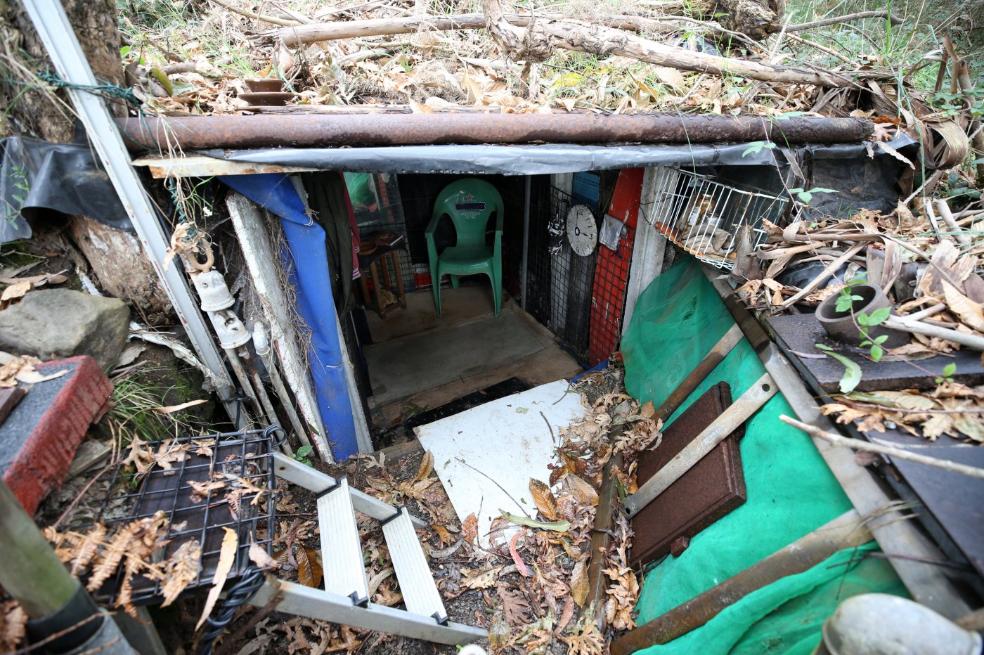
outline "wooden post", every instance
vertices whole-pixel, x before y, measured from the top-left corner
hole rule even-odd
[[[36,525],[6,484],[0,481],[0,552],[4,553],[0,561],[0,584],[10,596],[17,600],[31,618],[39,618],[50,615],[65,606],[77,591],[79,583],[64,567]]]
[[[839,550],[859,546],[871,540],[871,535],[860,515],[855,510],[851,510],[723,582],[647,623],[617,638],[611,645],[612,655],[625,655],[656,644],[664,644],[704,625],[727,607],[747,595],[786,576],[803,572],[819,564]]]

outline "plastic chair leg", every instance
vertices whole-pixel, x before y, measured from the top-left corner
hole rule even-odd
[[[450,275],[451,287],[457,289],[459,286],[459,276],[457,275]]]
[[[441,306],[440,289],[441,286],[440,281],[440,277],[432,274],[432,287],[436,316],[440,317],[442,312]]]
[[[499,316],[501,312],[502,294],[501,284],[497,283],[496,276],[494,272],[488,274],[492,288],[494,308],[494,315]]]

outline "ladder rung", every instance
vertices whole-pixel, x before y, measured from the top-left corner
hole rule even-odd
[[[434,617],[439,623],[447,620],[447,613],[441,598],[425,555],[408,513],[402,507],[395,516],[383,521],[383,532],[407,610],[412,613],[423,616]]]
[[[365,573],[360,538],[353,505],[347,480],[343,478],[338,484],[318,497],[317,504],[321,544],[325,590],[343,596],[349,596],[355,604],[368,602],[368,586]]]

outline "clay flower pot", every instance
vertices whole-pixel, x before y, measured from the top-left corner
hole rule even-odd
[[[856,316],[860,313],[870,314],[877,309],[892,307],[892,303],[878,287],[865,284],[851,286],[851,294],[860,296],[862,300],[855,300],[852,308],[845,311],[838,311],[836,305],[840,294],[833,294],[823,301],[817,308],[815,316],[831,338],[857,347],[863,339],[856,323]],[[867,328],[868,335],[873,338],[887,334],[888,338],[882,345],[887,348],[894,348],[908,343],[909,334],[879,325]]]

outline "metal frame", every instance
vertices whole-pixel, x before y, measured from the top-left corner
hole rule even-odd
[[[368,602],[324,590],[269,577],[262,587],[249,602],[256,607],[263,607],[275,602],[276,611],[304,617],[349,625],[370,630],[396,634],[437,643],[453,645],[469,643],[488,637],[485,629],[447,621],[441,616],[432,617]],[[385,531],[388,521],[402,515],[408,516],[413,527],[427,528],[427,523],[400,511],[386,503],[282,454],[276,452],[272,454],[275,474],[287,481],[319,494],[339,486],[334,493],[348,492],[355,510],[383,522]],[[323,508],[319,501],[319,514]]]
[[[101,98],[85,91],[69,88],[68,93],[89,138],[118,194],[135,230],[165,289],[194,349],[209,372],[209,376],[230,417],[235,421],[238,415],[234,386],[217,347],[192,295],[186,278],[176,262],[166,265],[169,240],[149,198],[130,161],[128,153],[114,121]],[[73,85],[96,85],[97,81],[59,0],[24,0],[23,4],[59,75]]]

